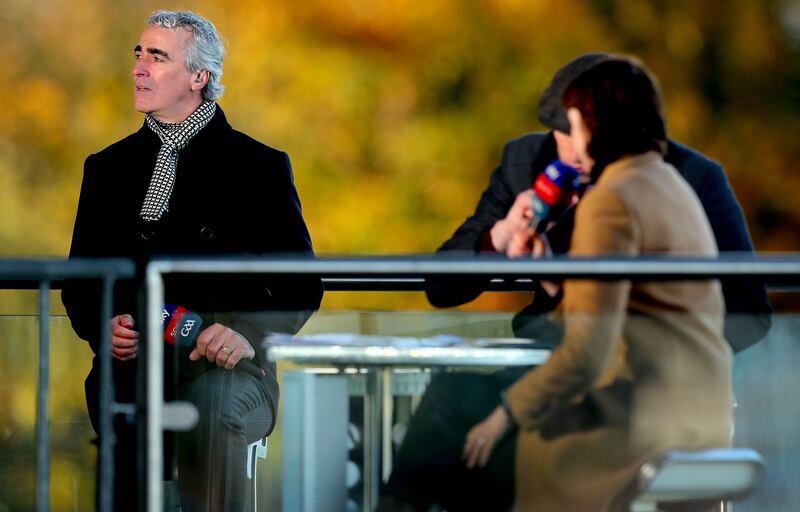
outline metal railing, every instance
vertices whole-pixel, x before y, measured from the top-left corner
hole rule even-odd
[[[61,286],[66,279],[99,279],[102,283],[102,295],[101,318],[111,318],[114,282],[122,278],[134,277],[135,267],[132,261],[115,259],[99,260],[46,260],[0,259],[0,289],[38,289],[39,346],[36,418],[36,457],[37,465],[36,510],[47,511],[50,507],[49,384],[50,360],[50,291]],[[101,397],[100,468],[100,510],[111,510],[111,488],[109,484],[113,468],[113,449],[111,431],[111,407],[113,395],[110,352],[102,349],[109,346],[110,328],[108,321],[102,321],[100,328]]]
[[[426,277],[487,277],[487,288],[503,290],[530,289],[535,280],[543,279],[560,280],[570,278],[646,281],[661,280],[699,280],[713,278],[740,279],[756,279],[775,285],[797,285],[800,281],[800,256],[761,257],[750,255],[737,255],[723,258],[679,258],[659,257],[637,258],[575,258],[561,257],[545,260],[506,260],[473,258],[373,257],[351,258],[280,258],[205,260],[154,260],[147,266],[145,280],[147,289],[146,334],[149,339],[161,339],[160,315],[164,298],[164,274],[179,274],[247,273],[316,276],[323,278],[327,290],[421,290]],[[158,512],[161,506],[162,431],[165,423],[175,424],[170,404],[163,403],[162,345],[154,342],[146,352],[147,392],[146,475],[147,511]]]
[[[332,258],[277,258],[198,260],[154,260],[147,267],[144,283],[147,289],[147,338],[161,340],[160,316],[164,291],[164,274],[183,274],[246,273],[320,276],[327,291],[381,291],[422,290],[427,277],[485,277],[484,290],[493,291],[531,290],[538,279],[588,278],[606,280],[629,279],[639,281],[657,280],[725,278],[759,279],[773,286],[791,285],[795,290],[800,281],[800,255],[769,257],[743,255],[716,259],[696,258],[582,259],[565,257],[546,260],[507,260],[471,258],[392,257]],[[0,289],[39,289],[39,357],[36,436],[37,454],[37,510],[49,510],[49,446],[48,427],[49,351],[49,292],[60,287],[65,279],[99,279],[102,283],[103,296],[101,318],[111,318],[113,285],[117,280],[134,277],[135,267],[129,260],[56,260],[0,259]],[[170,416],[170,406],[163,402],[162,346],[159,342],[145,346],[147,384],[146,409],[146,504],[148,511],[161,510],[162,433],[165,423],[164,410]],[[98,504],[100,510],[112,510],[113,441],[110,435],[114,415],[110,351],[104,348],[99,354],[101,371],[99,473]],[[101,347],[109,347],[108,321],[101,321]]]

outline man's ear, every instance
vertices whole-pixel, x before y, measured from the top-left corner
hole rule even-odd
[[[192,75],[191,90],[201,90],[205,87],[208,82],[210,74],[209,74],[208,70],[201,70],[193,73]]]

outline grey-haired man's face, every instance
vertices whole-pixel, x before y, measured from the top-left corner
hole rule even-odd
[[[170,30],[159,26],[151,25],[145,29],[134,52],[136,60],[132,70],[134,81],[135,107],[137,111],[149,114],[164,122],[173,123],[182,121],[198,107],[201,101],[195,75],[186,69],[186,46],[192,34],[189,30],[181,29]]]

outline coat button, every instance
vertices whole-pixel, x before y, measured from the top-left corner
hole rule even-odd
[[[203,227],[200,231],[200,234],[203,238],[208,240],[213,239],[215,235],[214,231],[211,227],[205,226],[207,227]]]
[[[140,234],[141,238],[144,240],[150,240],[154,238],[156,233],[155,232],[152,228],[145,228]]]

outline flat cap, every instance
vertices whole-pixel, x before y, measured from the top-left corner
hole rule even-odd
[[[565,112],[562,106],[562,100],[565,90],[573,80],[599,63],[614,59],[614,55],[607,53],[587,53],[572,60],[556,72],[550,84],[544,92],[540,100],[538,118],[541,123],[547,127],[566,134],[570,134],[570,126]]]

